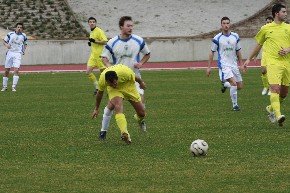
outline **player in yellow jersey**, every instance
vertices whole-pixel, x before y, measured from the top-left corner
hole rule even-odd
[[[134,108],[136,112],[135,117],[139,123],[144,121],[145,113],[145,109],[140,96],[135,85],[135,81],[139,83],[141,89],[145,89],[145,84],[140,77],[136,76],[134,72],[128,67],[122,64],[118,64],[107,68],[101,73],[99,80],[99,88],[96,95],[96,106],[92,115],[93,118],[99,114],[99,109],[100,105],[105,89],[107,89],[109,100],[106,108],[111,110],[107,112],[111,112],[115,111],[115,116],[116,122],[121,132],[121,137],[127,144],[131,144],[131,139],[129,133],[127,129],[127,122],[124,114],[123,113],[123,101],[124,99],[128,100]]]
[[[108,40],[103,30],[96,26],[96,20],[93,16],[88,19],[89,28],[90,26],[91,31],[88,44],[91,48],[91,53],[89,59],[87,63],[87,68],[86,73],[89,79],[94,85],[96,89],[94,93],[95,95],[98,89],[98,82],[96,77],[93,72],[94,69],[97,68],[102,72],[106,67],[102,61],[100,57],[101,54],[103,50],[104,45],[106,44]]]
[[[267,64],[267,75],[270,86],[271,95],[270,96],[270,101],[271,105],[267,106],[266,110],[269,112],[269,118],[271,122],[278,122],[279,126],[283,126],[283,122],[285,121],[285,115],[282,115],[280,109],[280,103],[284,100],[288,93],[288,89],[290,80],[290,54],[288,54],[290,51],[290,25],[285,23],[287,15],[287,11],[285,6],[281,4],[275,4],[272,8],[272,14],[274,18],[274,22],[268,24],[261,27],[260,31],[256,34],[255,38],[257,43],[254,49],[247,60],[245,61],[244,66],[246,67],[249,63],[252,58],[257,55],[257,54],[263,45],[264,56]]]

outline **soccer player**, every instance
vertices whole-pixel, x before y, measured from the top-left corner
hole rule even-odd
[[[262,95],[268,95],[266,94],[270,95],[272,93],[269,90],[269,85],[267,75],[267,67],[266,69],[267,65],[265,59],[266,58],[262,56],[266,53],[262,52],[261,61],[261,73],[262,73],[261,77],[263,85]],[[266,24],[272,23],[274,19],[272,19],[274,18],[270,16],[266,18]]]
[[[122,64],[118,64],[107,68],[101,73],[99,81],[99,89],[96,95],[96,106],[92,116],[93,118],[97,116],[99,112],[99,108],[103,95],[104,90],[107,89],[109,100],[106,108],[110,109],[115,111],[115,116],[116,122],[121,132],[121,137],[127,144],[131,143],[130,135],[127,129],[127,122],[124,114],[123,113],[123,101],[124,99],[128,100],[134,108],[136,112],[135,116],[138,122],[142,122],[145,116],[145,109],[143,104],[141,100],[141,97],[137,90],[135,85],[135,81],[139,83],[141,89],[145,89],[145,84],[139,76],[135,76],[135,73],[128,67]]]
[[[106,67],[103,63],[101,58],[100,56],[104,47],[108,40],[103,30],[96,26],[97,21],[94,17],[90,17],[88,20],[88,24],[91,30],[91,31],[88,44],[91,48],[91,53],[89,59],[87,63],[87,68],[86,73],[90,81],[94,84],[95,88],[94,94],[96,94],[98,87],[98,82],[96,77],[93,72],[94,69],[97,68],[102,72]]]
[[[240,109],[237,100],[237,90],[240,90],[243,86],[242,77],[238,67],[238,61],[243,71],[241,49],[240,43],[240,39],[238,34],[230,31],[230,19],[227,17],[223,17],[221,20],[221,32],[214,37],[212,41],[211,50],[209,56],[208,68],[206,72],[209,77],[211,73],[211,66],[213,62],[214,53],[218,51],[218,64],[220,80],[225,83],[224,86],[230,88],[230,95],[233,107],[232,110],[235,111],[239,111]]]
[[[3,78],[3,88],[0,90],[3,92],[7,90],[8,80],[9,74],[12,67],[14,68],[12,88],[12,92],[16,92],[16,87],[18,83],[19,79],[19,67],[20,69],[22,54],[24,56],[27,45],[27,37],[25,33],[23,33],[24,27],[23,23],[16,23],[16,28],[14,32],[10,32],[5,36],[4,41],[4,45],[8,50],[6,54],[5,65],[4,63],[5,69],[5,70]]]
[[[271,92],[270,99],[270,105],[265,108],[269,114],[268,116],[271,122],[278,122],[279,126],[283,126],[283,122],[285,121],[285,115],[281,115],[280,103],[284,100],[288,93],[288,89],[290,80],[290,54],[288,54],[290,51],[290,25],[285,23],[287,15],[287,11],[285,6],[281,4],[275,4],[272,8],[272,15],[274,19],[272,23],[262,26],[260,30],[255,37],[257,43],[255,47],[249,57],[244,64],[245,68],[249,64],[250,60],[257,54],[263,46],[263,57],[265,58],[267,65],[267,74]]]
[[[132,69],[135,73],[137,77],[141,78],[140,67],[141,69],[142,65],[148,61],[150,57],[150,51],[148,47],[143,38],[140,37],[134,34],[132,34],[133,30],[133,22],[131,16],[124,16],[119,19],[120,36],[119,34],[113,38],[109,40],[103,51],[101,55],[104,63],[108,66],[114,65],[120,63],[125,65]],[[107,107],[104,110],[102,127],[100,132],[99,139],[105,139],[107,130],[108,130],[111,116],[114,110]],[[136,88],[141,96],[142,101],[145,108],[144,91],[140,86],[138,82],[136,82]],[[139,125],[142,130],[146,132],[146,125],[144,119]],[[141,58],[140,53],[144,56]]]

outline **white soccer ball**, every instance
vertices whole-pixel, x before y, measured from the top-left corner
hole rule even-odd
[[[191,152],[193,156],[204,156],[206,155],[208,151],[208,147],[209,147],[207,143],[206,141],[205,143],[205,141],[201,139],[196,139],[198,140],[194,140],[190,146],[190,152]]]

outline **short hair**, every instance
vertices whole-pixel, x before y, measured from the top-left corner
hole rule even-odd
[[[272,16],[269,16],[266,18],[266,22],[268,20],[272,20],[273,21],[274,20]]]
[[[225,20],[229,20],[230,21],[229,17],[225,17],[227,16],[221,18],[221,23]]]
[[[287,7],[279,3],[275,4],[274,4],[272,8],[272,14],[273,18],[275,18],[275,14],[281,12],[279,11],[283,8],[285,8]]]
[[[24,30],[24,26],[22,22],[18,22],[17,24],[16,22],[15,28],[19,25],[21,25]]]
[[[119,27],[124,26],[125,21],[132,21],[132,17],[130,16],[122,16],[119,20]]]
[[[91,20],[95,20],[93,21],[97,22],[96,18],[92,17],[90,17],[88,18],[88,22]]]
[[[114,79],[115,80],[118,80],[118,77],[116,72],[114,71],[107,71],[105,74],[105,80],[112,83]]]

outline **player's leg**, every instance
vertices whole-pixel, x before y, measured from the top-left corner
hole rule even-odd
[[[129,100],[129,101],[135,110],[136,112],[135,116],[134,114],[135,121],[136,119],[142,131],[146,132],[147,130],[145,120],[145,114],[146,116],[144,105],[141,101],[135,101]]]
[[[14,69],[13,78],[12,91],[15,92],[16,92],[16,88],[19,80],[19,70],[21,63],[21,54],[19,53],[14,53],[13,61],[13,65]]]
[[[267,72],[266,66],[261,66],[261,77],[263,85],[262,95],[267,95],[269,91],[269,85],[268,81]]]
[[[3,76],[3,80],[2,84],[3,84],[1,91],[3,92],[7,90],[8,80],[10,69],[11,68],[5,68],[5,71]]]
[[[110,101],[114,107],[115,112],[115,116],[116,122],[120,130],[122,139],[123,140],[128,144],[132,143],[131,142],[131,139],[129,133],[127,129],[127,121],[125,115],[123,113],[123,98],[119,96],[113,97]]]
[[[113,114],[114,108],[113,104],[109,101],[107,105],[104,109],[104,111],[102,121],[102,126],[101,130],[99,134],[99,139],[104,140],[106,137],[107,132],[109,128],[111,118]]]
[[[221,88],[221,92],[224,93],[225,93],[226,89],[231,87],[230,83],[224,79],[224,75],[222,71],[223,70],[219,68],[219,74],[221,81],[222,87]]]
[[[93,72],[94,69],[97,68],[97,59],[91,55],[87,63],[87,67],[86,74],[88,78],[90,81],[91,82],[93,83],[95,88],[94,95],[96,94],[96,90],[98,89],[98,82],[96,77],[94,73]]]
[[[2,90],[0,91],[5,91],[7,90],[8,80],[9,75],[11,67],[13,66],[13,54],[11,52],[7,52],[5,60],[5,65],[4,63],[5,71],[3,77],[3,83]]]
[[[281,64],[277,63],[276,65],[275,60],[272,65],[272,63],[267,66],[268,74],[267,72],[270,87],[271,93],[270,98],[271,108],[269,108],[270,112],[272,110],[274,115],[280,126],[280,122],[285,120],[285,116],[281,114],[280,105],[280,95],[282,79],[284,72],[285,68]]]

